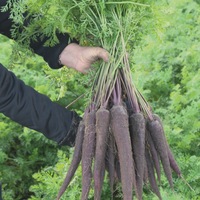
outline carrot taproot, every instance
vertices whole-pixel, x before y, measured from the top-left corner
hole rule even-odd
[[[102,107],[103,108],[98,109],[96,113],[96,146],[94,164],[94,194],[94,199],[96,200],[100,200],[101,197],[102,183],[101,179],[103,170],[103,166],[105,166],[105,158],[108,140],[109,127],[110,121],[110,112],[106,109]]]
[[[142,198],[143,186],[143,176],[144,170],[145,164],[144,166],[145,156],[145,121],[144,117],[142,113],[134,113],[129,117],[130,123],[130,134],[132,143],[133,155],[135,163],[136,173],[136,180],[138,195],[139,200],[143,199]]]
[[[59,191],[56,199],[59,200],[65,191],[69,184],[72,179],[72,178],[78,167],[81,160],[82,152],[82,146],[84,135],[85,125],[83,120],[81,120],[79,124],[79,126],[77,132],[77,136],[76,136],[74,152],[71,164],[65,178],[63,183]]]
[[[85,131],[83,143],[82,152],[82,189],[81,200],[87,200],[88,198],[89,193],[91,185],[92,175],[92,162],[94,157],[95,145],[95,131],[96,133],[95,126],[95,111],[91,111],[85,115]]]
[[[158,181],[160,182],[161,173],[160,162],[159,156],[157,151],[156,150],[154,143],[150,134],[148,130],[146,130],[146,142],[149,147],[150,152],[152,157],[153,162],[156,172]]]
[[[152,191],[157,195],[160,200],[162,200],[162,198],[157,184],[156,181],[154,169],[152,159],[150,155],[150,153],[147,147],[145,150],[145,152],[146,160],[148,172],[148,178]]]
[[[123,106],[119,105],[115,105],[110,109],[111,115],[111,129],[113,133],[116,142],[119,158],[122,187],[123,197],[124,200],[132,200],[133,198],[133,172],[134,168],[133,165],[133,161],[131,145],[131,141],[129,131],[128,115],[126,110],[125,110]],[[137,188],[135,188],[135,189],[137,193]]]
[[[171,187],[172,189],[173,187],[172,173],[171,170],[168,156],[166,143],[165,140],[164,132],[162,127],[158,120],[154,120],[152,121],[148,121],[147,126],[148,129],[151,135],[152,139],[159,154],[162,164],[165,174]]]
[[[171,167],[174,172],[180,177],[181,175],[181,171],[173,155],[173,153],[172,153],[168,143],[165,137],[165,140],[167,148],[168,156],[170,164]],[[161,125],[163,129],[164,130],[161,119],[160,119],[159,115],[155,114],[153,114],[153,118],[157,120],[158,120]]]
[[[167,150],[169,159],[170,165],[173,171],[180,177],[181,177],[181,173],[182,174],[180,169],[176,161],[170,148],[168,144],[167,145]]]

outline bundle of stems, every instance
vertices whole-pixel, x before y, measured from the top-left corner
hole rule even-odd
[[[127,48],[132,40],[135,29],[133,25],[137,24],[134,19],[134,11],[140,7],[147,6],[131,1],[90,1],[79,1],[73,0],[74,6],[84,8],[83,13],[88,25],[87,35],[92,38],[96,37],[98,32],[100,44],[110,52],[110,61],[99,66],[96,72],[90,94],[91,99],[85,111],[83,119],[80,124],[78,129],[73,159],[70,167],[63,184],[57,196],[57,200],[62,196],[69,184],[80,162],[82,166],[82,191],[81,200],[87,200],[91,186],[94,179],[94,200],[101,200],[102,185],[104,181],[105,173],[108,173],[112,198],[114,193],[114,186],[118,183],[122,185],[123,200],[132,200],[134,195],[138,199],[142,199],[143,187],[149,182],[153,192],[161,199],[159,188],[161,169],[162,162],[163,170],[172,189],[173,187],[172,174],[171,167],[181,177],[181,173],[173,156],[166,139],[160,118],[154,114],[146,100],[137,89],[132,80],[129,58]],[[84,3],[89,5],[82,6]]]

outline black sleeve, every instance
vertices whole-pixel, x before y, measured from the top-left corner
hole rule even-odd
[[[39,93],[30,87],[25,85],[23,81],[19,80],[13,73],[9,71],[0,64],[0,112],[22,125],[43,133],[46,137],[57,142],[60,145],[64,145],[73,146],[75,140],[77,128],[80,118],[76,113],[68,110],[51,101],[48,97]],[[40,40],[31,43],[31,47],[33,48],[34,52],[42,56],[47,63],[53,68],[57,68],[62,67],[57,63],[59,55],[64,48],[67,44],[69,37],[68,35],[59,34],[58,36],[60,43],[53,47],[45,47],[43,46],[47,38]],[[6,4],[6,0],[0,0],[0,33],[10,38],[11,38],[10,30],[13,22],[9,19],[10,11],[4,12],[1,11],[1,7]]]
[[[58,44],[52,47],[45,47],[44,45],[48,38],[47,37],[42,39],[42,41],[38,36],[37,43],[34,39],[34,41],[31,41],[30,46],[33,51],[37,54],[43,57],[50,67],[55,69],[60,68],[63,66],[58,63],[59,57],[59,55],[68,44],[69,40],[69,35],[67,34],[57,33],[57,37],[59,41]],[[10,14],[9,11],[3,12],[1,11],[2,7],[6,5],[7,0],[0,0],[0,33],[10,38],[11,38],[11,35],[10,30],[12,26],[12,21],[9,17]],[[75,40],[72,40],[72,42],[75,42]]]
[[[64,145],[73,146],[75,140],[77,129],[80,119],[80,117],[74,112],[68,110],[57,104],[52,102],[48,97],[39,93],[30,87],[24,84],[24,82],[18,79],[13,73],[9,71],[0,64],[0,112],[22,125],[38,131],[44,134],[48,138],[55,141],[60,145]]]

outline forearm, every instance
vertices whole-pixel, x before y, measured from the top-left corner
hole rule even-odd
[[[51,68],[59,68],[63,66],[58,63],[59,57],[59,56],[63,50],[68,44],[69,40],[69,35],[67,34],[57,33],[58,43],[57,45],[50,47],[45,47],[44,45],[47,40],[48,40],[48,37],[40,38],[39,35],[35,41],[34,39],[34,41],[30,39],[30,48],[37,54],[43,57],[44,59],[48,64]],[[12,20],[9,18],[10,14],[10,10],[5,11],[7,12],[3,12],[2,13],[1,8],[6,5],[7,0],[1,0],[0,3],[0,33],[12,39],[16,39],[11,37],[11,28],[13,24]],[[28,24],[27,20],[26,23],[27,24]]]
[[[27,127],[38,131],[44,134],[48,138],[55,141],[61,145],[66,145],[73,146],[76,135],[76,130],[80,119],[75,112],[70,111],[53,102],[47,97],[39,93],[30,87],[25,85],[23,81],[19,80],[13,73],[9,71],[0,64],[0,112],[22,125]]]

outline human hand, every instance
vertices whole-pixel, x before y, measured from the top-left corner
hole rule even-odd
[[[82,73],[87,73],[87,72],[91,66],[91,64],[98,60],[98,59],[102,59],[106,62],[108,62],[109,57],[109,53],[104,49],[99,47],[84,47],[79,45],[75,43],[72,43],[65,47],[65,49],[61,52],[60,56],[60,60],[61,64],[74,69]]]

